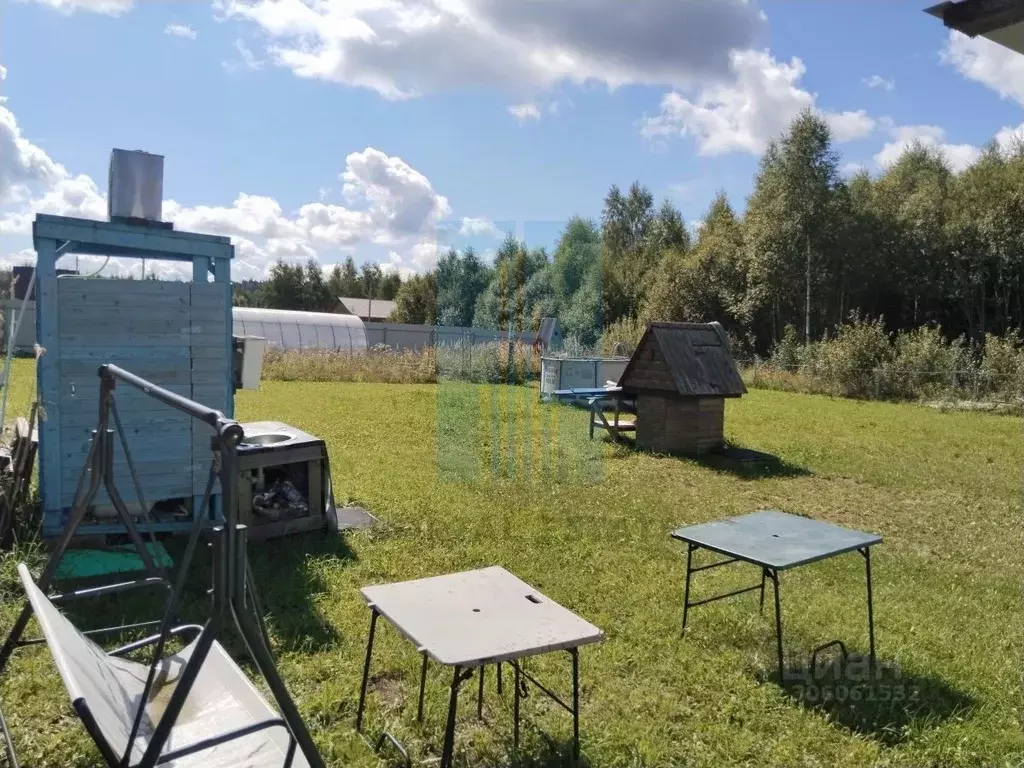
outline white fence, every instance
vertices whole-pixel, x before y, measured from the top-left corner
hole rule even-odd
[[[459,346],[463,347],[508,340],[508,333],[504,331],[466,327],[452,327],[373,322],[366,322],[364,325],[368,349],[380,345],[385,345],[396,351],[410,349],[415,350],[435,346]],[[538,334],[534,332],[523,332],[513,335],[515,339],[527,344],[532,344],[537,338]]]

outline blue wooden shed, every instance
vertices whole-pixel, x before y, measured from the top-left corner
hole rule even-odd
[[[170,390],[233,416],[233,393],[230,266],[234,251],[229,238],[176,231],[164,223],[129,220],[100,221],[38,214],[32,231],[37,254],[36,337],[43,350],[37,365],[38,393],[44,416],[39,426],[39,473],[44,537],[58,536],[66,522],[89,449],[99,405],[98,365],[111,362]],[[117,406],[146,503],[164,503],[154,518],[154,532],[190,529],[204,491],[210,466],[212,429],[137,391],[126,388],[116,391]],[[191,281],[110,279],[57,275],[57,259],[72,254],[141,258],[191,263]],[[80,533],[117,534],[124,529],[114,522],[109,498],[101,491],[94,505],[93,523],[80,529]],[[124,452],[115,448],[115,473],[128,509],[138,508]]]

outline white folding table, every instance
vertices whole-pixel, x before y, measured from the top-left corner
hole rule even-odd
[[[453,669],[441,767],[448,768],[452,759],[458,693],[461,684],[479,670],[478,717],[482,712],[485,665],[497,664],[498,690],[501,694],[501,663],[510,663],[514,674],[514,745],[518,747],[520,718],[518,708],[528,680],[573,715],[573,758],[579,757],[579,647],[602,640],[604,632],[545,596],[503,568],[494,566],[471,571],[363,588],[362,593],[372,613],[356,722],[357,730],[361,730],[377,618],[382,615],[423,654],[417,719],[422,720],[424,689],[428,658]],[[569,652],[572,662],[572,705],[566,703],[523,669],[522,660],[531,656],[562,650]],[[397,747],[398,741],[385,734]]]

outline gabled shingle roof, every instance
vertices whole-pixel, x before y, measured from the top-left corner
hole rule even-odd
[[[656,322],[650,324],[618,383],[625,391],[642,391],[650,388],[642,383],[644,367],[652,365],[649,355],[652,345],[660,351],[676,394],[683,396],[737,397],[746,394],[747,390],[729,349],[728,340],[719,323],[682,323]]]

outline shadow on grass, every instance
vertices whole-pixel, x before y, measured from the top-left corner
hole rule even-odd
[[[585,755],[581,754],[579,761],[573,759],[573,745],[571,740],[554,739],[541,731],[537,731],[540,738],[525,746],[521,745],[517,754],[510,743],[509,750],[510,759],[508,764],[510,768],[559,768],[564,767],[589,768],[590,764]]]
[[[322,574],[325,559],[347,563],[355,559],[344,532],[313,531],[277,539],[249,542],[249,556],[254,576],[269,626],[281,650],[310,652],[324,650],[334,646],[339,639],[337,631],[324,620],[316,604],[316,598],[328,590]]]
[[[313,531],[281,538],[248,542],[248,554],[259,599],[278,651],[315,651],[331,647],[339,640],[338,633],[321,616],[315,601],[328,588],[321,577],[324,560],[352,561],[355,557],[342,532]],[[165,607],[166,592],[155,589],[144,589],[126,593],[67,603],[61,608],[80,629],[129,624],[162,618]],[[180,623],[203,624],[210,615],[211,557],[210,548],[200,543],[189,566],[178,612]],[[90,584],[134,580],[144,577],[142,571],[100,578],[62,582],[58,588],[81,588]],[[184,537],[167,537],[163,543],[176,565],[169,575],[173,583],[187,544]],[[218,638],[241,659],[247,656],[231,621]],[[103,645],[112,647],[140,636],[137,632],[106,636]],[[153,627],[142,630],[143,635],[157,630]]]
[[[632,435],[616,441],[605,435],[602,442],[614,445],[613,459],[622,459],[639,452],[654,457],[668,457],[689,462],[716,472],[730,474],[742,479],[753,480],[772,477],[805,477],[813,474],[808,468],[793,464],[771,454],[731,444],[721,450],[701,455],[692,455],[679,453],[665,454],[637,447]]]
[[[582,753],[578,761],[573,758],[573,746],[571,740],[557,740],[539,731],[541,738],[533,740],[531,744],[521,744],[517,751],[510,740],[506,746],[506,758],[489,761],[485,764],[496,768],[590,768],[590,762]],[[383,733],[373,738],[364,735],[364,742],[373,750],[386,766],[397,768],[437,761],[442,746],[438,743],[430,753],[421,755],[418,760],[408,761],[405,754],[395,746],[396,742],[393,736]],[[454,762],[459,763],[460,754],[457,747]]]
[[[697,464],[717,472],[732,474],[739,478],[752,480],[773,477],[803,477],[813,475],[809,469],[789,463],[775,455],[729,443],[723,450],[695,457],[684,457]]]
[[[808,666],[792,665],[786,668],[782,686],[788,696],[801,707],[825,714],[828,718],[855,733],[873,738],[887,746],[897,746],[912,732],[922,727],[933,727],[950,718],[968,716],[975,703],[971,697],[935,676],[910,674],[895,664],[878,660],[872,676],[867,655],[851,654],[844,664],[840,656],[812,671]],[[774,671],[769,675],[761,675],[762,681],[780,682],[778,672]]]

